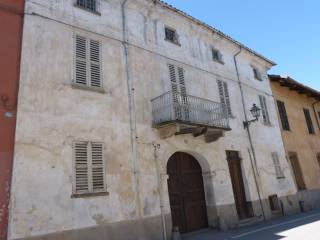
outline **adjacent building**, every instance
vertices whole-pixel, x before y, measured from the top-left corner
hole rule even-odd
[[[287,76],[271,75],[270,78],[272,88],[278,110],[279,119],[282,130],[282,135],[291,172],[294,177],[298,193],[299,200],[302,205],[300,206],[306,210],[320,207],[320,93],[316,90],[307,87]]]
[[[0,0],[0,240],[6,240],[8,217],[8,207],[10,195],[11,174],[12,172],[14,145],[14,141],[16,121],[16,112],[19,78],[21,45],[22,33],[24,0]]]
[[[223,230],[299,211],[297,192],[284,148],[273,95],[267,73],[274,63],[266,58],[217,30],[160,1],[148,0],[121,1],[115,0],[58,0],[54,1],[26,0],[24,28],[12,188],[11,193],[9,239],[170,239],[171,227],[178,227],[180,232],[185,233],[210,226]],[[250,111],[254,105],[261,109],[261,118],[253,118]]]

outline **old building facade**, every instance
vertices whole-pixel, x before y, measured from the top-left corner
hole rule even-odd
[[[282,130],[282,136],[293,176],[298,190],[298,197],[306,210],[320,207],[320,92],[303,85],[287,76],[271,75],[270,78],[272,88],[278,109],[278,114],[280,123]]]
[[[14,141],[16,121],[16,112],[18,85],[19,81],[20,59],[23,18],[23,14],[24,0],[0,0],[0,57],[0,109],[0,240],[5,240],[6,238],[8,219],[8,209],[10,194],[10,189],[12,168],[14,147]]]
[[[14,165],[9,234],[9,239],[99,239],[103,236],[107,239],[169,239],[172,227],[178,227],[181,232],[194,231],[208,226],[223,229],[235,227],[247,222],[273,218],[282,211],[288,215],[298,210],[296,190],[284,149],[274,101],[267,73],[274,63],[213,28],[160,1],[139,0],[129,1],[107,0],[65,0],[51,1],[33,0],[26,3]],[[243,123],[252,119],[250,110],[254,103],[262,109],[262,115],[258,122]]]

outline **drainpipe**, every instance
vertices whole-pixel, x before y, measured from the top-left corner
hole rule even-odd
[[[138,212],[139,219],[143,218],[142,217],[140,197],[140,189],[139,174],[139,170],[137,160],[137,146],[136,139],[137,141],[136,120],[135,104],[134,97],[134,89],[133,82],[130,69],[129,59],[128,38],[126,18],[125,6],[128,0],[124,0],[121,4],[122,22],[123,38],[122,42],[124,49],[125,60],[126,76],[127,83],[128,99],[129,112],[130,124],[130,128],[131,150],[131,157],[134,177],[135,183],[135,190],[136,194],[135,199]]]
[[[236,59],[238,55],[242,52],[242,48],[240,45],[240,48],[238,52],[233,56],[236,72],[240,90],[243,108],[244,113],[245,121],[248,121],[248,117],[247,117],[245,100],[243,90],[238,67],[237,59]],[[264,210],[262,202],[261,195],[257,179],[256,172],[255,167],[254,169],[254,164],[252,161],[251,157],[250,156],[250,160],[254,178],[255,183],[258,195],[261,208],[264,221],[266,221],[265,213]],[[249,141],[251,150],[253,157],[253,159],[255,163],[257,162],[256,159],[255,149],[254,148],[250,130],[248,125],[248,127],[246,128]]]
[[[163,236],[163,240],[167,240],[167,231],[165,218],[164,209],[164,203],[161,188],[161,179],[159,166],[158,159],[157,150],[160,149],[160,144],[153,143],[154,151],[154,157],[156,170],[158,187],[158,191],[160,202],[160,207],[162,223]]]
[[[314,102],[312,105],[314,112],[315,116],[318,126],[319,130],[320,128],[320,119],[319,121],[320,116],[318,116],[316,111],[315,106],[316,104],[320,103],[319,99],[318,101]]]

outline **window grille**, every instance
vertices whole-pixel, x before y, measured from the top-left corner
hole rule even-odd
[[[224,64],[223,59],[223,57],[220,51],[214,48],[212,48],[212,57],[213,61],[218,62],[222,64]]]
[[[76,6],[77,6],[90,11],[95,12],[97,13],[98,11],[98,3],[100,3],[96,0],[77,0],[76,2]]]
[[[179,44],[178,36],[176,30],[166,27],[165,28],[165,38],[166,40],[176,44]]]

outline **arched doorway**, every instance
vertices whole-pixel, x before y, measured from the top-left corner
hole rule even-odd
[[[167,172],[169,176],[168,183],[168,187],[171,211],[173,227],[179,227],[179,232],[184,233],[199,230],[208,226],[207,212],[206,205],[204,187],[201,167],[197,160],[192,156],[186,153],[181,152],[177,152],[170,157],[167,166]]]

